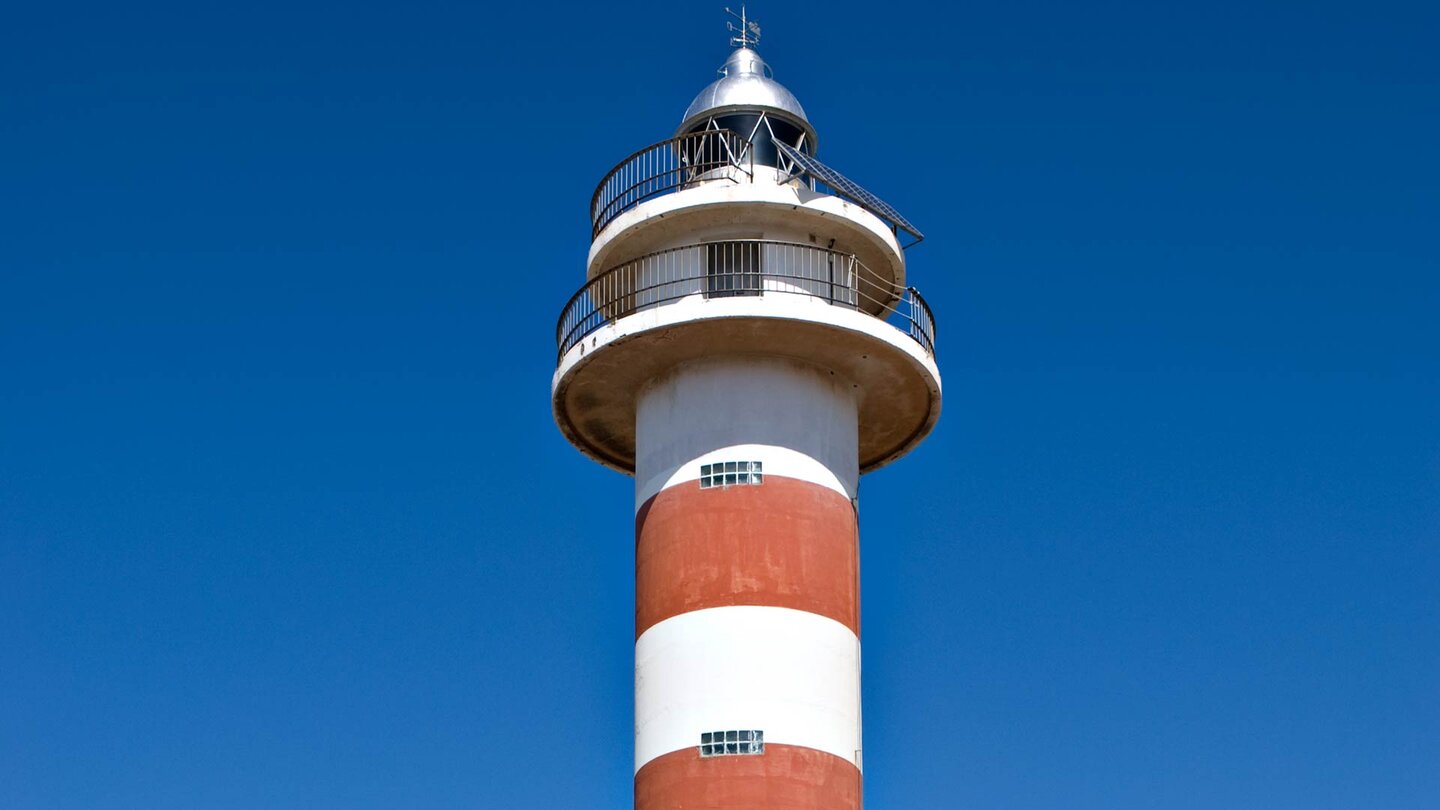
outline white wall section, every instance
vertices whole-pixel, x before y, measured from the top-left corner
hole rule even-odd
[[[852,383],[825,370],[790,360],[747,356],[734,356],[696,361],[681,366],[651,382],[640,394],[637,410],[636,508],[665,487],[699,478],[700,465],[716,461],[763,461],[765,474],[790,477],[815,483],[854,499],[858,485],[858,407]]]
[[[788,448],[756,444],[739,444],[708,452],[673,469],[658,474],[647,480],[636,479],[636,507],[637,511],[652,497],[668,487],[699,480],[702,465],[716,462],[735,461],[761,461],[764,476],[781,476],[816,484],[834,491],[848,498],[853,498],[855,493],[847,488],[854,485],[841,479],[834,471],[812,457]]]
[[[765,742],[806,747],[830,753],[859,767],[861,742],[860,697],[860,644],[857,637],[841,623],[808,612],[776,607],[736,606],[699,610],[672,617],[649,628],[636,642],[635,698],[636,706],[635,771],[662,754],[698,746],[703,731],[736,729],[763,729]]]

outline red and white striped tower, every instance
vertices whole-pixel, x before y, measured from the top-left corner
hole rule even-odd
[[[743,20],[720,76],[690,105],[676,136],[632,155],[604,178],[592,202],[594,233],[585,285],[567,304],[558,325],[559,359],[553,382],[553,411],[563,433],[588,456],[636,478],[635,805],[637,809],[842,810],[861,807],[861,738],[857,499],[859,476],[907,453],[927,435],[939,414],[941,395],[929,309],[905,280],[904,238],[920,236],[899,214],[814,159],[816,134],[795,97],[775,81],[753,47],[758,29]]]

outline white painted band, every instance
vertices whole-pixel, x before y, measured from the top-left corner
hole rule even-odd
[[[816,484],[834,491],[847,498],[853,498],[854,494],[847,490],[846,483],[827,466],[808,455],[789,448],[757,444],[740,444],[713,450],[685,463],[676,469],[663,471],[646,481],[636,481],[636,507],[637,511],[653,496],[670,487],[700,479],[703,465],[716,462],[739,461],[758,461],[762,463],[762,474],[766,476],[780,476]]]
[[[854,385],[827,370],[790,360],[762,356],[720,356],[686,363],[651,381],[639,395],[636,418],[636,510],[663,488],[699,478],[700,465],[714,461],[763,461],[764,473],[797,478],[825,486],[853,499],[858,491],[858,406]]]
[[[763,731],[765,743],[801,746],[830,753],[860,767],[861,729],[860,700],[860,642],[844,624],[812,613],[785,608],[756,606],[734,606],[691,611],[665,620],[646,630],[636,642],[635,697],[636,719],[635,771],[665,753],[699,746],[703,731],[755,729]]]

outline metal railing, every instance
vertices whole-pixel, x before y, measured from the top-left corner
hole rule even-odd
[[[601,326],[645,309],[686,298],[709,299],[745,296],[796,295],[869,314],[903,330],[933,356],[935,323],[928,305],[914,288],[899,288],[859,262],[855,256],[811,245],[764,240],[728,240],[671,248],[634,259],[597,276],[578,291],[565,305],[556,328],[559,358]]]
[[[638,151],[613,168],[598,185],[591,201],[592,238],[616,217],[647,199],[681,189],[700,181],[724,179],[739,181],[738,174],[753,179],[753,151],[748,140],[732,130],[710,130],[677,136]]]

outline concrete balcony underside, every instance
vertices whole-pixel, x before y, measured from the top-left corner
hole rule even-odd
[[[751,355],[786,359],[824,369],[848,381],[856,390],[859,413],[859,467],[865,473],[903,456],[927,435],[940,415],[942,383],[932,355],[912,336],[869,314],[805,295],[765,295],[713,298],[698,295],[636,311],[593,330],[561,357],[551,385],[555,420],[566,437],[598,462],[627,473],[634,473],[636,408],[639,392],[648,381],[681,363],[704,358]]]

